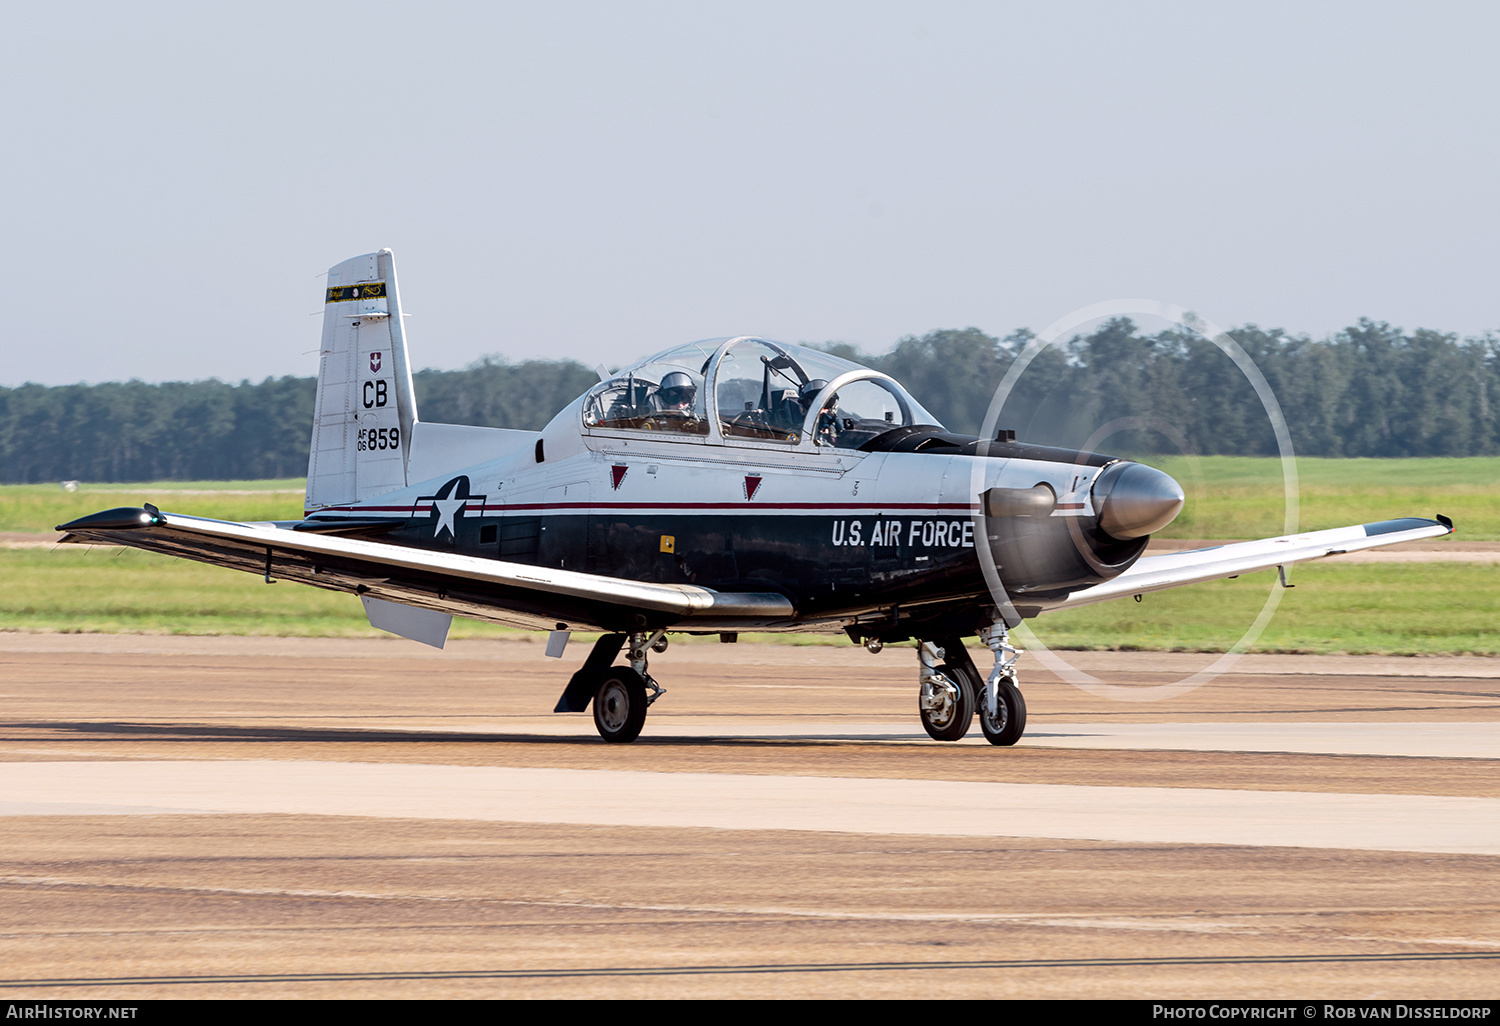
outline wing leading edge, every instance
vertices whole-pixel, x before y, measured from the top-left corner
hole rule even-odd
[[[1193,583],[1223,578],[1371,548],[1447,535],[1453,531],[1452,521],[1440,515],[1437,520],[1407,518],[1198,549],[1143,557],[1116,579],[1072,593],[1067,599],[1043,609],[1046,613]]]
[[[729,593],[696,586],[642,582],[286,528],[270,524],[226,522],[148,509],[118,508],[61,525],[63,543],[99,543],[131,547],[260,574],[268,580],[287,580],[460,616],[531,629],[550,630],[565,622],[571,630],[634,631],[672,626],[685,630],[742,630],[791,626],[796,614],[791,600],[778,593]]]

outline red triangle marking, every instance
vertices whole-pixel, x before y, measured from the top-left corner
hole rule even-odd
[[[626,474],[628,469],[628,465],[611,465],[612,484],[613,488],[617,491]]]
[[[760,476],[745,476],[745,491],[747,499],[753,499],[760,486],[762,479]]]

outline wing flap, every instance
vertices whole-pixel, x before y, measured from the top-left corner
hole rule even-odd
[[[1073,608],[1093,603],[1308,561],[1365,549],[1446,535],[1453,531],[1451,521],[1407,518],[1387,521],[1143,557],[1116,579],[1072,593],[1064,600],[1044,608],[1044,612]]]
[[[691,622],[694,629],[727,629],[784,624],[795,619],[793,603],[780,593],[727,593],[696,586],[634,581],[355,538],[256,524],[222,521],[144,509],[121,508],[61,525],[63,543],[99,543],[128,546],[260,574],[270,580],[285,579],[487,621],[550,630],[561,620],[575,629],[632,630]]]

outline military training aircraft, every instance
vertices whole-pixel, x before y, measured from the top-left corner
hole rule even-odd
[[[896,641],[916,641],[920,720],[931,738],[956,741],[977,714],[988,741],[1011,746],[1023,735],[1026,716],[1008,632],[1026,617],[1371,547],[1449,534],[1452,521],[1409,518],[1145,557],[1149,536],[1173,521],[1185,499],[1177,481],[1145,464],[1028,443],[1003,430],[995,440],[954,434],[889,376],[816,350],[747,336],[681,344],[602,379],[538,431],[435,424],[418,418],[392,256],[387,249],[344,261],[329,271],[304,520],[232,523],[145,508],[114,508],[61,525],[65,542],[129,546],[359,595],[374,627],[441,648],[453,615],[550,632],[546,654],[560,657],[572,631],[604,631],[560,698],[556,712],[592,712],[605,741],[632,742],[662,689],[648,672],[648,655],[666,650],[668,632],[719,636],[726,643],[746,631],[842,632],[874,651]],[[962,643],[975,635],[994,653],[993,669],[981,676]]]

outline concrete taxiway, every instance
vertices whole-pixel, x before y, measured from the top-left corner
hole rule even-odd
[[[1500,969],[1500,660],[1248,656],[1216,681],[1165,702],[1115,702],[1024,667],[1031,729],[1016,749],[928,741],[915,722],[915,664],[909,651],[684,644],[652,661],[667,690],[634,746],[604,746],[587,717],[547,714],[577,660],[548,661],[528,642],[456,642],[443,654],[396,641],[0,634],[0,988],[12,997],[281,996],[683,996],[1494,997]],[[1103,680],[1142,689],[1177,680],[1212,661],[1209,656],[1089,653],[1068,658]]]

